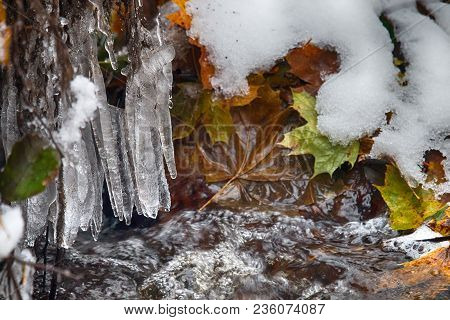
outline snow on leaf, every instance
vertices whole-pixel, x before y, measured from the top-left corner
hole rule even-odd
[[[10,202],[22,200],[42,192],[45,188],[53,179],[57,175],[60,164],[60,157],[58,152],[47,144],[43,139],[35,135],[28,135],[15,144],[4,168],[0,175],[0,191],[2,199]]]
[[[348,162],[353,166],[357,159],[359,150],[359,142],[356,141],[347,146],[332,143],[327,136],[323,135],[317,128],[317,113],[315,109],[315,105],[316,101],[314,97],[305,92],[301,93],[294,93],[294,103],[292,107],[300,113],[300,114],[307,122],[306,124],[293,130],[285,135],[281,145],[288,148],[292,149],[291,155],[309,154],[313,155],[315,159],[314,164],[314,177],[322,173],[327,173],[332,175],[335,170],[340,167],[343,163]]]
[[[401,174],[398,168],[392,165],[388,165],[386,172],[384,186],[375,186],[380,192],[390,210],[390,215],[391,227],[396,230],[405,230],[414,229],[418,227],[428,218],[434,214],[444,206],[441,203],[435,200],[434,195],[431,191],[422,189],[421,187],[411,188]]]

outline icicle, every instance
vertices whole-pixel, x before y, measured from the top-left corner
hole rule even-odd
[[[98,86],[98,99],[100,103],[98,112],[98,116],[92,123],[97,145],[105,172],[106,180],[109,194],[114,213],[121,221],[125,219],[129,224],[134,201],[134,197],[131,186],[131,173],[128,162],[128,158],[125,152],[123,137],[123,126],[120,119],[120,111],[116,108],[108,105],[106,95],[106,91],[99,65],[94,63],[93,70],[94,83]],[[96,55],[91,57],[94,62],[97,58]]]
[[[49,213],[49,209],[56,199],[56,183],[52,182],[43,192],[24,201],[22,205],[23,211],[25,215],[26,219],[25,239],[24,242],[25,246],[31,247],[34,246],[35,240],[42,234],[46,227],[48,219]]]
[[[159,209],[170,210],[170,197],[164,169],[164,157],[171,177],[176,177],[175,163],[173,153],[169,107],[172,80],[170,64],[175,54],[173,47],[163,43],[159,28],[159,22],[157,16],[154,25],[150,31],[144,27],[137,14],[133,16],[131,36],[132,36],[130,52],[131,70],[127,72],[128,79],[127,84],[125,118],[129,152],[131,156],[130,164],[133,174],[133,183],[136,196],[136,207],[139,214],[155,218]]]
[[[114,42],[113,36],[110,30],[108,20],[103,7],[103,0],[89,0],[93,5],[96,9],[97,25],[98,30],[105,35],[106,39],[105,44],[105,48],[108,53],[112,68],[117,71],[117,60],[115,55],[113,46]]]
[[[6,158],[10,154],[13,146],[15,142],[19,140],[20,136],[19,130],[17,122],[17,115],[19,111],[17,101],[17,89],[13,82],[13,72],[11,69],[7,69],[6,74],[6,82],[3,88],[2,96],[3,98],[3,103],[1,113],[1,135]]]

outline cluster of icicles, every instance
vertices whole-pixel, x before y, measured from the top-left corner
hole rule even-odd
[[[102,226],[102,193],[105,180],[114,213],[122,222],[131,223],[133,208],[140,214],[154,219],[159,210],[170,210],[170,196],[164,168],[164,158],[171,178],[177,176],[173,152],[169,107],[172,81],[171,63],[175,54],[173,47],[165,42],[161,34],[158,15],[151,23],[151,28],[144,27],[137,13],[141,3],[135,2],[135,22],[131,31],[133,49],[128,48],[130,62],[134,61],[122,73],[127,76],[125,110],[108,104],[104,80],[97,58],[97,30],[106,36],[106,46],[113,68],[118,68],[112,45],[112,37],[101,0],[91,0],[86,6],[72,7],[60,21],[65,33],[63,37],[69,50],[70,59],[75,75],[82,75],[90,79],[96,86],[99,105],[94,118],[82,130],[82,139],[71,146],[71,150],[65,150],[60,175],[44,192],[20,203],[26,222],[24,246],[32,246],[49,224],[53,227],[57,244],[66,248],[72,245],[80,228],[85,231],[91,228],[93,237],[97,238]],[[7,76],[7,82],[3,89],[3,99],[1,123],[3,146],[7,157],[20,135],[16,116],[23,108],[17,100],[18,92],[12,79],[12,69]],[[52,73],[56,74],[58,58],[55,52],[55,42],[49,36],[40,53],[49,70],[47,76],[52,82]],[[61,97],[54,123],[63,119],[71,105],[69,93],[66,103]],[[49,84],[42,99],[63,94],[56,85]],[[39,77],[30,70],[30,78]],[[53,102],[47,99],[47,106]]]

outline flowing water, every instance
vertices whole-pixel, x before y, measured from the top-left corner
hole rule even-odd
[[[298,215],[294,216],[272,211],[231,211],[223,209],[210,209],[203,211],[184,211],[165,215],[151,227],[143,228],[121,229],[119,233],[116,227],[111,227],[102,233],[98,242],[85,235],[80,236],[75,247],[66,253],[65,265],[75,273],[84,276],[81,280],[62,279],[57,298],[66,299],[274,299],[324,299],[430,297],[427,292],[421,292],[421,287],[380,288],[376,283],[408,260],[404,253],[390,252],[383,248],[383,240],[396,236],[396,232],[391,231],[385,217],[378,217],[362,222],[339,223],[327,221],[315,221]],[[450,292],[448,287],[437,296],[448,299]],[[35,287],[40,282],[37,277]]]

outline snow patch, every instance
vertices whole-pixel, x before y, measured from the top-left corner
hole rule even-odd
[[[21,211],[20,207],[11,207],[7,205],[2,204],[0,212],[0,260],[6,258],[17,245],[21,238],[23,234],[24,226],[24,222]]]
[[[393,92],[396,71],[392,63],[392,45],[387,31],[380,22],[374,6],[371,1],[349,0],[336,1],[332,0],[314,1],[284,0],[229,0],[225,2],[221,0],[190,0],[187,5],[188,13],[192,15],[192,25],[189,35],[199,39],[200,43],[208,48],[209,58],[215,67],[215,74],[211,81],[214,88],[229,96],[246,93],[248,89],[247,77],[250,73],[269,69],[292,48],[298,47],[311,40],[320,47],[333,47],[339,52],[341,61],[341,71],[337,74],[329,76],[319,92],[317,103],[320,129],[330,135],[334,140],[346,143],[371,133],[382,124],[395,96]]]
[[[375,143],[372,152],[373,157],[379,157],[385,155],[391,156],[412,185],[420,183],[427,188],[431,188],[439,195],[450,191],[450,182],[439,184],[426,182],[426,176],[421,169],[425,152],[432,149],[439,150],[447,159],[443,162],[447,177],[450,177],[450,140],[446,139],[449,133],[450,114],[449,110],[450,104],[450,54],[450,37],[437,25],[430,19],[418,13],[415,8],[411,8],[393,12],[387,16],[395,24],[397,36],[402,46],[403,53],[409,63],[406,73],[408,85],[400,90],[402,97],[394,109],[394,115],[391,123],[383,127],[380,135],[374,139]],[[413,25],[418,26],[410,32]]]
[[[93,118],[94,114],[99,104],[96,93],[97,89],[93,82],[92,82],[87,78],[78,74],[70,83],[71,90],[74,96],[75,100],[68,112],[67,117],[63,123],[61,128],[57,134],[57,139],[63,146],[67,146],[73,143],[81,140],[81,130],[89,120]]]

